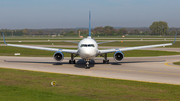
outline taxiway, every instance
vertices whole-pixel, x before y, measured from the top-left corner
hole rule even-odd
[[[175,55],[177,56],[170,56],[150,57],[125,57],[123,61],[119,62],[115,62],[113,58],[109,58],[111,63],[107,64],[103,64],[102,62],[103,58],[97,58],[93,61],[90,62],[90,69],[84,69],[85,63],[82,59],[78,58],[75,58],[77,63],[75,64],[69,64],[68,61],[71,58],[66,58],[61,62],[57,62],[52,58],[54,57],[27,57],[7,56],[0,56],[0,67],[27,70],[46,72],[55,73],[63,73],[68,74],[81,75],[99,77],[109,78],[120,79],[132,80],[150,82],[164,83],[173,84],[180,84],[180,66],[176,66],[171,63],[175,61],[180,61],[180,55]]]

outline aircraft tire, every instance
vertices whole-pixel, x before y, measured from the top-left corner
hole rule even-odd
[[[75,62],[77,61],[73,60],[73,64],[77,63]]]
[[[103,60],[103,64],[105,64],[105,60]]]
[[[71,64],[71,60],[69,60],[69,64]]]

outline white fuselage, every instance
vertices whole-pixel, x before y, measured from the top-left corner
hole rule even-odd
[[[98,52],[98,45],[95,40],[89,37],[87,38],[86,38],[80,41],[78,45],[78,53],[81,58],[85,60],[89,60],[93,59],[97,56]]]

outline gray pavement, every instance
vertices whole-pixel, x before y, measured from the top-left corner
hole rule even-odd
[[[62,62],[58,62],[54,61],[54,59],[50,57],[26,57],[6,56],[0,56],[0,67],[9,68],[28,70],[37,71],[56,73],[61,73],[70,74],[81,75],[99,77],[110,78],[121,79],[132,80],[150,82],[166,83],[171,84],[180,84],[180,66],[176,66],[171,63],[175,61],[180,61],[180,55],[175,55],[177,56],[170,56],[150,57],[125,57],[123,61],[119,62],[114,61],[113,58],[109,58],[111,63],[107,64],[103,64],[102,62],[103,58],[97,58],[93,61],[90,62],[90,69],[86,69],[84,68],[85,64],[85,62],[79,58],[76,58],[76,64],[68,64],[68,60],[71,58],[65,58]]]

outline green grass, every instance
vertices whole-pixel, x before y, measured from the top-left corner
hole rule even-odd
[[[21,53],[20,57],[21,56],[25,56],[36,57],[52,57],[55,52],[48,51],[42,50],[29,49],[23,48],[14,47],[6,46],[0,46],[0,56],[14,56],[14,53]],[[162,51],[146,50],[135,50],[131,51],[127,51],[123,52],[126,58],[127,57],[141,57],[154,56],[158,56],[173,55],[180,55],[180,52],[174,52]],[[70,54],[68,53],[63,53],[65,57],[70,57]],[[115,53],[108,53],[108,57],[113,57],[113,54]],[[75,48],[65,48],[61,47],[61,48],[66,49],[77,49]]]
[[[179,65],[180,65],[180,61],[179,62],[175,62],[172,64]]]
[[[23,70],[5,69],[0,68],[0,100],[3,101],[45,101],[50,101],[54,100],[59,101],[111,101],[165,101],[179,101],[180,99],[180,86],[178,85],[163,84],[153,83],[141,82],[125,80],[109,79],[94,77],[81,76],[62,74],[49,73],[37,72],[27,71]],[[56,81],[57,85],[54,87],[50,86],[50,81]]]

